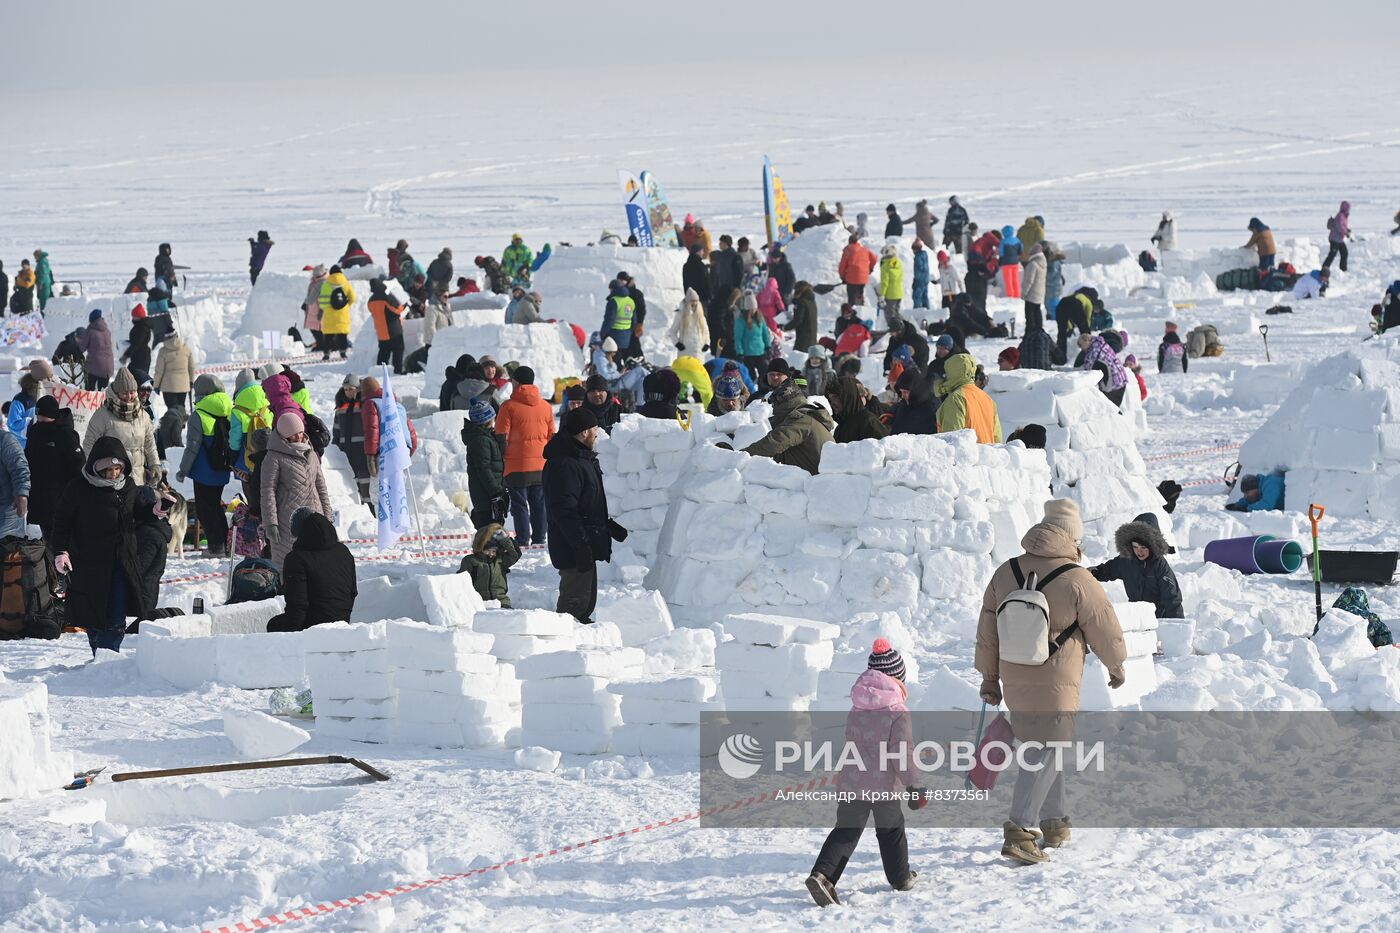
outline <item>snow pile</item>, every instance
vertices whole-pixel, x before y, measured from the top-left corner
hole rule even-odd
[[[397,705],[393,668],[388,647],[386,622],[365,624],[333,623],[314,626],[303,633],[306,669],[312,691],[318,736],[384,744],[393,740]]]
[[[469,353],[477,358],[488,355],[502,365],[512,360],[532,368],[535,373],[535,383],[546,400],[553,398],[556,379],[578,376],[583,370],[583,356],[571,330],[563,323],[524,324],[466,324],[437,330],[425,370],[424,397],[438,399],[444,378],[445,367],[454,364],[461,355]]]
[[[547,318],[556,318],[577,324],[590,333],[601,327],[609,283],[618,272],[627,272],[646,299],[647,314],[646,331],[655,334],[664,333],[683,298],[682,271],[687,255],[686,250],[666,247],[631,248],[613,244],[592,246],[555,246],[547,262],[534,274],[531,288],[545,299],[540,313]]]
[[[1045,372],[1021,370],[993,374],[987,390],[997,405],[1003,428],[1008,435],[1029,422],[1045,426],[1054,497],[1072,498],[1078,503],[1086,528],[1085,543],[1109,539],[1116,528],[1144,511],[1158,510],[1164,502],[1148,478],[1146,465],[1137,449],[1135,420],[1116,409],[1097,388],[1098,374],[1079,372]],[[1163,512],[1157,516],[1165,532],[1170,533],[1170,519]],[[1134,385],[1130,383],[1128,395],[1138,398]]]
[[[539,653],[524,659],[516,667],[521,683],[522,711],[521,744],[535,745],[570,753],[595,755],[607,753],[611,747],[613,729],[622,724],[620,696],[607,690],[612,678],[635,678],[643,672],[644,656],[640,649],[620,647],[601,647],[582,650]]]
[[[1387,336],[1318,362],[1289,394],[1277,411],[1245,442],[1239,457],[1245,473],[1286,472],[1285,506],[1292,511],[1305,512],[1311,502],[1324,502],[1330,515],[1374,518],[1386,521],[1400,520],[1400,340]]]
[[[820,476],[706,443],[696,448],[672,494],[646,585],[660,591],[678,618],[706,620],[719,611],[745,612],[763,608],[840,620],[859,612],[892,610],[904,617],[935,608],[928,601],[961,600],[981,590],[996,561],[1020,553],[1019,539],[1039,515],[1050,485],[1050,472],[1043,453],[1026,449],[977,444],[971,431],[931,436],[909,435],[823,447]]]
[[[56,789],[69,782],[73,771],[72,755],[52,749],[50,742],[50,725],[48,709],[48,688],[42,683],[15,683],[6,681],[0,674],[0,799],[36,796]]]
[[[732,638],[716,647],[716,665],[721,675],[720,688],[726,710],[789,712],[806,712],[816,694],[819,674],[832,665],[835,641],[842,631],[837,625],[800,618],[752,613],[726,615],[721,626]]]
[[[388,660],[393,669],[396,694],[397,741],[443,747],[501,746],[508,734],[520,725],[520,687],[513,667],[490,654],[494,636],[461,626],[438,626],[406,620],[387,622]]]

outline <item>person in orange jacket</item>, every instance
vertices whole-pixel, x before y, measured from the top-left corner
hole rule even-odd
[[[530,366],[518,366],[512,377],[513,389],[510,398],[503,403],[496,418],[496,433],[504,438],[504,479],[510,495],[517,546],[542,545],[546,543],[547,517],[543,484],[544,448],[554,433],[554,413],[550,404],[543,399],[535,382],[535,373]]]
[[[393,372],[397,375],[403,375],[404,341],[402,318],[405,309],[404,304],[388,293],[383,278],[377,278],[370,281],[371,297],[368,303],[368,310],[373,320],[378,342],[377,366],[392,362]]]
[[[847,247],[843,250],[838,269],[841,280],[847,287],[848,302],[853,305],[863,305],[865,291],[871,274],[878,264],[878,257],[875,252],[862,245],[858,237],[853,234],[849,239]]]

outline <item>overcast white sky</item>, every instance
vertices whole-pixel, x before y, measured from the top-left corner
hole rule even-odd
[[[537,0],[452,2],[448,0],[193,0],[46,0],[38,4],[6,5],[10,34],[0,55],[0,87],[6,97],[43,90],[114,89],[344,76],[369,85],[396,76],[488,69],[502,82],[548,70],[635,63],[639,79],[652,82],[776,89],[790,94],[790,79],[804,68],[849,68],[852,81],[922,82],[935,95],[940,80],[966,78],[985,68],[986,93],[1027,93],[1074,70],[1101,75],[1106,84],[1131,75],[1187,82],[1198,63],[1238,69],[1240,80],[1259,81],[1306,73],[1325,83],[1335,62],[1370,66],[1396,76],[1395,36],[1400,33],[1400,2],[1385,0],[1242,2],[1107,0],[899,0],[883,3],[820,0],[748,3],[653,3],[611,0]],[[1395,94],[1394,86],[1339,91]]]

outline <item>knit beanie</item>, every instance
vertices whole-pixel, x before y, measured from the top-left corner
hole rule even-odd
[[[886,638],[880,637],[875,640],[872,650],[868,658],[868,669],[878,671],[901,682],[905,681],[906,673],[905,664],[899,652],[894,649]]]
[[[935,346],[951,350],[955,345],[954,339],[949,335],[945,333],[938,338]]]
[[[533,368],[522,365],[517,367],[512,374],[512,378],[520,385],[535,385],[535,374]]]
[[[344,378],[342,382],[342,387],[347,388],[353,387],[357,388],[359,384],[359,379],[354,373],[349,373]]]
[[[578,435],[598,426],[597,416],[587,407],[581,407],[569,411],[564,418],[564,424],[565,432],[570,435]]]
[[[111,387],[118,395],[137,391],[138,387],[138,383],[128,368],[124,367],[117,372],[111,383]]]
[[[714,393],[716,397],[723,399],[733,399],[741,397],[743,388],[742,382],[739,378],[731,376],[723,376],[714,383]]]
[[[103,318],[103,313],[101,309],[93,309],[89,315],[89,322],[91,323]]]
[[[585,386],[585,391],[608,391],[609,387],[608,380],[601,373],[594,373],[588,377]]]
[[[299,537],[306,521],[313,513],[311,509],[303,506],[297,509],[293,514],[290,521],[290,529],[291,533],[294,538]]]
[[[41,381],[52,380],[54,377],[54,371],[52,363],[48,359],[38,358],[28,364],[29,373],[37,380]]]
[[[998,356],[998,361],[1007,361],[1013,368],[1019,368],[1020,353],[1018,347],[1006,347]]]
[[[277,434],[284,439],[288,438],[304,431],[305,426],[302,418],[296,412],[286,411],[277,418],[276,425]]]
[[[568,388],[565,392],[564,397],[566,401],[586,401],[587,389],[582,383],[576,383]]]
[[[274,362],[266,364],[257,371],[257,377],[261,380],[265,380],[282,373],[285,369],[281,364]]]
[[[785,359],[780,358],[772,361],[769,365],[768,370],[770,374],[775,372],[789,376],[792,374],[792,368]]]
[[[60,409],[57,399],[52,396],[44,396],[39,399],[36,404],[36,414],[39,416],[52,419],[56,419],[59,415]]]
[[[1062,530],[1077,544],[1082,540],[1084,528],[1077,503],[1071,499],[1051,499],[1044,504],[1044,515],[1042,523]]]
[[[480,425],[488,423],[496,417],[496,412],[490,403],[478,396],[470,402],[468,409],[468,418],[471,423]]]

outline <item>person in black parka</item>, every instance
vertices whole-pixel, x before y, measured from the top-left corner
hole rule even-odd
[[[931,389],[927,388],[923,373],[916,369],[907,369],[898,378],[895,388],[900,400],[894,405],[889,427],[891,435],[908,434],[924,434],[929,435],[937,433],[937,405],[932,398]]]
[[[61,496],[69,483],[78,478],[85,464],[80,440],[73,426],[71,410],[61,407],[53,396],[44,396],[36,403],[36,419],[29,427],[25,451],[30,469],[31,484],[28,520],[40,527],[44,539],[52,544],[54,517]]]
[[[613,540],[624,541],[627,531],[610,519],[602,473],[594,447],[599,431],[596,416],[587,407],[567,412],[563,431],[554,435],[544,448],[545,464],[542,476],[548,520],[548,548],[551,564],[560,572],[560,583],[556,611],[573,615],[580,623],[591,624],[597,597],[597,560],[611,562]]]
[[[915,363],[922,372],[928,368],[930,350],[928,342],[918,331],[916,325],[911,321],[905,320],[901,332],[890,335],[889,342],[884,359],[884,372],[888,373],[892,367],[896,351],[902,346],[909,346]]]
[[[1119,556],[1089,569],[1093,576],[1100,581],[1122,580],[1130,601],[1146,601],[1154,604],[1157,618],[1182,618],[1184,613],[1178,582],[1166,558],[1169,548],[1154,514],[1145,513],[1118,528],[1114,537]]]
[[[833,434],[836,443],[847,443],[867,439],[881,439],[888,436],[890,431],[872,411],[866,406],[859,381],[852,376],[840,376],[828,387],[826,395],[831,404],[837,426]]]
[[[269,620],[268,632],[286,632],[301,631],[315,625],[339,621],[349,621],[358,592],[354,557],[346,546],[339,541],[335,528],[325,516],[302,507],[291,518],[291,528],[295,541],[284,561],[282,581],[286,603],[285,611]]]
[[[168,511],[175,503],[173,497],[161,501],[161,511],[156,511],[157,493],[152,487],[139,487],[133,516],[136,553],[137,583],[140,611],[128,613],[140,619],[151,618],[158,605],[162,577],[165,571],[170,542],[174,533],[167,517]]]
[[[79,477],[71,482],[59,498],[54,520],[53,544],[56,570],[71,573],[66,600],[66,624],[86,630],[94,656],[99,648],[119,651],[125,632],[127,614],[141,614],[140,576],[137,563],[134,514],[138,487],[131,479],[131,461],[120,440],[106,435],[96,440]]]
[[[138,305],[132,310],[132,322],[128,337],[128,348],[124,356],[129,369],[150,372],[152,359],[153,332],[144,306]]]

